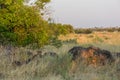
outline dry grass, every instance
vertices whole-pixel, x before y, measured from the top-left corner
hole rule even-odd
[[[40,49],[37,49],[33,50],[28,47],[11,47],[11,50],[10,50],[3,46],[0,46],[0,80],[120,80],[120,57],[118,57],[114,56],[115,60],[115,61],[112,65],[108,65],[102,66],[96,68],[91,66],[87,66],[83,64],[85,63],[80,62],[77,65],[76,62],[73,66],[72,65],[71,58],[72,57],[68,55],[68,51],[75,46],[79,46],[88,47],[92,45],[96,47],[98,47],[102,49],[108,50],[112,52],[120,52],[120,40],[119,42],[120,36],[120,32],[114,32],[110,33],[106,32],[95,32],[91,34],[69,34],[65,36],[60,36],[59,39],[63,40],[72,39],[76,39],[77,41],[77,42],[81,43],[81,45],[77,43],[72,42],[64,42],[61,47],[57,48],[53,46],[47,45]],[[15,66],[11,63],[15,60],[23,61],[27,60],[30,56],[27,55],[27,52],[31,51],[34,56],[38,50],[39,52],[39,50],[43,52],[43,53],[48,52],[54,52],[58,54],[58,58],[48,56],[42,57],[42,58],[38,56],[31,61],[27,64],[24,64],[20,66]],[[75,73],[70,73],[71,67],[75,68]],[[116,54],[111,54],[114,55]]]
[[[120,45],[120,32],[94,32],[90,34],[68,34],[64,36],[64,35],[59,36],[59,39],[65,41],[63,40],[76,39],[78,43],[82,44],[95,43],[103,43],[115,45]]]

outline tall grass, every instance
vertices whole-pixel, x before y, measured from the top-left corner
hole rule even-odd
[[[82,45],[72,42],[63,42],[61,47],[58,48],[54,46],[49,45],[45,46],[40,49],[33,50],[26,48],[28,47],[21,48],[23,47],[17,48],[11,47],[11,50],[10,55],[6,53],[9,51],[3,46],[0,47],[0,80],[120,80],[120,58],[115,56],[113,57],[117,60],[111,65],[100,66],[95,68],[91,66],[87,66],[81,62],[80,63],[76,65],[76,70],[74,73],[70,73],[71,65],[71,57],[72,56],[68,55],[68,52],[72,47],[81,45],[79,46],[87,47],[92,45],[93,46],[100,47],[100,48],[108,50],[112,52],[120,52],[120,45],[116,45],[100,44],[94,44],[96,43],[90,44],[80,44]],[[41,57],[38,56],[31,61],[30,63],[21,65],[22,66],[16,66],[12,64],[13,59],[14,60],[18,60],[23,61],[31,57],[26,55],[27,51],[31,51],[34,55],[38,50],[42,50],[43,54],[45,52],[54,52],[58,54],[58,57],[49,56]],[[13,53],[16,54],[14,57],[12,55]]]

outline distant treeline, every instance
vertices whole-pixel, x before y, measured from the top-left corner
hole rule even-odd
[[[120,27],[112,27],[100,28],[94,27],[96,28],[80,28],[74,29],[74,32],[78,34],[81,33],[87,34],[91,33],[95,31],[104,32],[102,31],[112,32],[116,31],[120,32]]]

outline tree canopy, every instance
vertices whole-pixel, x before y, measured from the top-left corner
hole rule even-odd
[[[36,0],[35,4],[34,6],[24,5],[24,0],[0,0],[0,43],[5,44],[9,44],[20,45],[24,46],[29,44],[36,43],[41,47],[42,46],[49,43],[49,40],[53,35],[56,36],[56,32],[58,32],[57,35],[60,34],[65,33],[63,34],[67,33],[66,29],[64,26],[66,25],[58,24],[48,23],[48,21],[46,21],[42,18],[41,11],[45,5],[49,2],[51,1],[49,0]],[[69,26],[69,30],[70,28],[70,26],[68,25],[65,26]]]

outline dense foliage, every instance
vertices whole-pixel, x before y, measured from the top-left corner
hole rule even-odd
[[[64,33],[65,34],[69,32],[65,29],[72,29],[72,26],[68,25],[57,24],[49,23],[43,19],[42,14],[41,16],[41,11],[45,5],[49,2],[51,1],[49,0],[37,0],[33,6],[28,5],[24,5],[24,0],[0,0],[0,43],[5,44],[9,44],[20,45],[24,46],[30,44],[37,43],[40,47],[46,44],[48,44],[51,38],[51,37],[55,37],[60,34]]]

